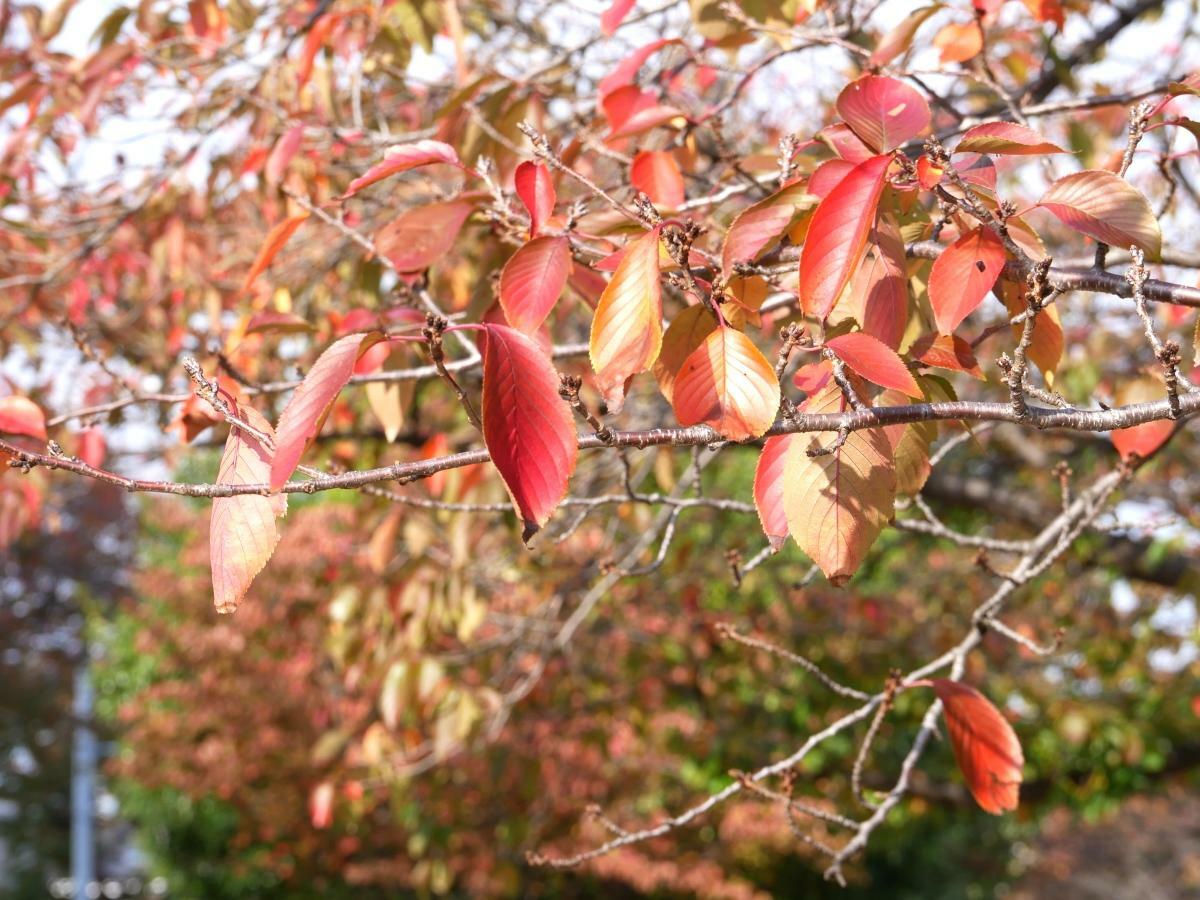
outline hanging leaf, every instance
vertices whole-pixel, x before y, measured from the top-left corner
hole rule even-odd
[[[976,126],[966,131],[953,152],[972,152],[1002,155],[1034,155],[1064,153],[1069,152],[1046,140],[1034,130],[1016,123],[1004,122],[993,122]]]
[[[218,613],[231,613],[236,610],[254,578],[267,563],[280,539],[275,520],[286,513],[286,495],[264,496],[256,493],[213,500],[210,528],[210,560],[215,606]],[[228,436],[216,480],[217,484],[241,485],[262,484],[269,480],[272,464],[269,452],[256,437],[243,429],[232,427]],[[274,437],[269,424],[253,407],[234,408],[239,416],[259,432]]]
[[[648,370],[659,354],[662,341],[662,308],[659,263],[659,237],[656,229],[630,242],[620,263],[600,298],[591,327],[589,354],[598,387],[611,413],[619,411],[624,402],[627,380],[637,373]]]
[[[941,702],[951,744],[959,767],[976,802],[986,812],[997,815],[1017,808],[1024,760],[1020,743],[1010,724],[998,710],[978,691],[960,682],[935,678],[930,683]]]
[[[82,431],[79,436],[77,454],[83,462],[93,468],[100,468],[103,464],[107,450],[105,438],[101,429],[94,426]]]
[[[895,221],[884,216],[871,231],[863,261],[829,317],[832,323],[848,318],[861,323],[862,331],[879,339],[893,350],[899,347],[907,325],[909,310],[909,301],[903,240]]]
[[[320,356],[291,397],[280,418],[277,428],[275,455],[270,468],[270,484],[273,490],[279,490],[287,481],[295,469],[304,451],[319,432],[325,417],[334,400],[353,374],[354,366],[361,354],[383,338],[378,332],[347,335],[330,345]]]
[[[843,89],[837,99],[837,110],[846,123],[862,141],[876,153],[886,152],[894,149],[922,133],[929,127],[931,116],[928,104],[922,95],[906,83],[886,76],[866,75],[852,82]]]
[[[827,340],[825,344],[839,359],[860,376],[885,388],[894,388],[918,399],[923,396],[915,379],[897,353],[877,338],[861,332],[851,332]]]
[[[577,436],[569,406],[559,397],[559,379],[549,359],[531,339],[513,328],[492,324],[484,326],[482,423],[485,442],[493,462],[501,474],[523,526],[523,540],[527,542],[549,518],[565,494],[577,457]]]
[[[473,204],[465,199],[433,203],[408,210],[380,229],[374,238],[377,249],[400,272],[416,272],[426,268],[449,251],[454,244],[463,225],[473,208]]]
[[[881,429],[851,431],[840,448],[821,455],[809,456],[807,451],[834,443],[834,433],[802,433],[789,444],[785,465],[784,503],[789,532],[800,547],[834,585],[841,585],[850,579],[885,525],[893,517],[896,477],[891,445]],[[808,413],[844,413],[848,406],[837,383],[831,383],[801,407]]]
[[[1123,248],[1136,244],[1154,259],[1160,255],[1162,237],[1158,222],[1146,198],[1124,179],[1107,170],[1085,170],[1064,177],[1053,183],[1038,205],[1049,210],[1066,226],[1104,243]]]
[[[861,261],[883,189],[892,157],[886,154],[868,160],[855,167],[820,203],[815,210],[801,254],[799,292],[805,313],[823,319],[832,309],[842,291]]]
[[[809,194],[804,184],[800,182],[793,182],[770,196],[744,209],[733,219],[726,233],[722,251],[722,273],[728,279],[736,263],[753,261],[780,238],[798,216],[813,209],[818,199]]]
[[[676,377],[684,362],[717,327],[717,320],[702,303],[687,308],[672,321],[664,336],[660,352],[651,369],[659,384],[661,392],[668,402],[673,402],[673,390]]]
[[[756,467],[754,483],[754,499],[760,522],[773,552],[779,552],[788,535],[788,526],[784,504],[784,484],[785,466],[790,444],[802,437],[797,434],[785,434],[770,437],[766,439]]]
[[[942,3],[935,4],[915,10],[902,20],[880,40],[869,61],[871,66],[877,67],[886,65],[909,48],[919,27],[932,15],[942,8]]]
[[[0,397],[0,433],[24,435],[46,441],[47,437],[45,417],[39,406],[27,398],[19,396]]]
[[[977,379],[986,380],[979,366],[970,344],[962,338],[956,335],[927,334],[915,341],[908,351],[910,356],[927,365],[939,368],[966,373]]]
[[[273,186],[278,184],[291,161],[298,151],[301,145],[303,137],[303,125],[296,125],[283,134],[276,142],[264,166],[264,177],[267,184]]]
[[[501,273],[499,288],[499,300],[509,325],[527,334],[533,334],[541,326],[561,295],[570,273],[571,253],[568,238],[561,236],[535,237],[519,248],[506,264]]]
[[[358,178],[354,179],[340,199],[344,200],[353,196],[366,187],[397,174],[419,167],[437,163],[454,166],[470,174],[474,174],[472,170],[463,165],[453,147],[440,141],[432,140],[421,140],[414,143],[393,146],[385,151],[384,159]]]
[[[760,437],[773,423],[780,403],[780,386],[770,363],[746,335],[726,325],[719,325],[686,359],[675,380],[673,391],[673,407],[681,425],[707,424],[728,439],[737,441]]]
[[[287,218],[276,224],[269,232],[243,283],[243,291],[248,290],[256,279],[271,263],[275,257],[309,216],[307,211],[298,215]]]
[[[551,173],[545,165],[535,162],[525,161],[518,165],[514,174],[514,184],[516,192],[528,212],[530,220],[530,238],[536,237],[542,227],[552,214],[556,201],[556,192]]]
[[[951,334],[965,318],[978,307],[995,284],[1005,264],[1005,249],[998,236],[990,228],[980,226],[963,235],[934,261],[928,283],[928,295],[939,331],[943,334]]]
[[[649,196],[656,205],[673,210],[681,206],[685,198],[685,188],[683,176],[673,155],[667,151],[641,151],[635,155],[630,167],[630,179],[633,187]]]
[[[1144,459],[1149,457],[1171,436],[1176,424],[1168,418],[1144,423],[1124,429],[1113,430],[1110,435],[1114,446],[1125,461],[1135,455]],[[1166,399],[1166,387],[1160,380],[1148,375],[1143,375],[1124,384],[1116,391],[1114,399],[1119,406],[1161,401]]]

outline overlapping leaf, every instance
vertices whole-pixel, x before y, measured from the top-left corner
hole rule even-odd
[[[736,263],[752,261],[777,241],[793,222],[796,217],[812,209],[816,203],[816,198],[811,196],[802,182],[795,182],[784,187],[770,196],[742,210],[732,221],[726,233],[722,251],[722,272],[728,278]]]
[[[539,328],[561,295],[570,272],[571,256],[569,240],[562,236],[543,236],[534,238],[525,244],[508,260],[501,273],[499,289],[499,300],[509,325],[529,335]]]
[[[1024,760],[1020,743],[1010,724],[998,710],[978,691],[960,682],[936,678],[930,684],[941,701],[950,741],[959,767],[976,802],[987,812],[997,815],[1017,808]]]
[[[915,398],[921,398],[922,394],[916,380],[896,352],[877,338],[862,332],[851,332],[826,340],[825,345],[848,367],[862,377],[885,388],[895,388]]]
[[[1083,170],[1057,180],[1040,200],[1038,205],[1049,210],[1068,227],[1108,244],[1123,248],[1136,245],[1156,259],[1160,254],[1162,237],[1158,222],[1146,198],[1124,179],[1107,170]]]
[[[632,186],[647,195],[655,204],[670,209],[676,209],[684,202],[685,190],[683,176],[673,155],[667,151],[641,151],[635,155],[630,167],[630,177]]]
[[[989,228],[980,226],[965,234],[943,252],[933,264],[928,282],[928,295],[939,331],[943,334],[951,334],[965,318],[979,306],[992,288],[1004,267],[1005,249],[998,236]]]
[[[530,219],[530,237],[536,237],[544,224],[552,215],[556,200],[556,192],[551,173],[545,165],[536,162],[526,161],[518,165],[514,174],[514,185],[517,194],[526,208]]]
[[[681,425],[707,424],[729,440],[743,440],[760,437],[773,423],[779,406],[780,386],[770,363],[746,335],[726,325],[720,325],[687,357],[674,380],[672,403]]]
[[[380,229],[375,235],[375,244],[381,254],[388,259],[397,270],[404,272],[415,272],[426,268],[451,249],[473,206],[470,201],[460,199],[433,203],[408,210]]]
[[[784,503],[784,485],[787,457],[790,444],[803,439],[801,434],[784,434],[766,438],[756,467],[754,483],[754,500],[759,519],[773,552],[778,552],[788,537],[788,525]]]
[[[926,130],[931,122],[930,109],[924,97],[908,84],[890,77],[874,75],[865,75],[846,86],[837,97],[837,110],[849,127],[877,154],[892,150]]]
[[[675,379],[684,362],[717,327],[716,319],[703,304],[696,304],[685,309],[673,319],[663,338],[660,352],[652,367],[653,374],[658,381],[661,392],[668,402],[672,402]]]
[[[966,152],[1001,155],[1034,155],[1064,153],[1069,152],[1046,140],[1034,130],[1025,126],[1009,122],[993,122],[979,125],[968,130],[955,148],[955,153]]]
[[[437,163],[450,165],[471,172],[462,163],[453,147],[440,141],[432,140],[422,140],[412,143],[394,146],[385,151],[384,159],[358,178],[352,181],[341,199],[348,199],[366,187],[397,174],[419,167]]]

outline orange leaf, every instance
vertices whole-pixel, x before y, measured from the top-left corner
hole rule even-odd
[[[935,678],[930,683],[942,703],[947,729],[956,760],[974,798],[984,811],[997,815],[1017,808],[1024,760],[1020,743],[1010,724],[998,710],[978,691],[960,682]]]
[[[667,151],[641,151],[634,158],[630,167],[630,177],[632,186],[649,196],[655,204],[670,209],[677,209],[685,200],[685,189],[683,176],[673,155]]]
[[[601,295],[591,327],[589,355],[599,389],[611,413],[617,412],[623,406],[627,380],[637,373],[648,370],[658,356],[662,342],[662,308],[659,263],[659,235],[656,229],[630,242],[613,276]]]
[[[778,240],[798,216],[812,209],[817,199],[810,195],[803,182],[795,182],[782,188],[770,196],[742,210],[732,221],[726,233],[722,251],[722,272],[725,277],[729,276],[736,263],[752,261]]]
[[[806,452],[834,441],[834,433],[803,434],[789,444],[785,465],[784,506],[790,534],[834,586],[844,584],[857,570],[871,545],[893,515],[896,479],[891,443],[880,429],[852,431],[839,449],[813,457]],[[831,383],[801,407],[807,413],[843,413],[848,406],[837,383]]]
[[[861,261],[883,189],[892,156],[885,154],[867,160],[854,167],[820,203],[815,210],[800,257],[800,296],[805,313],[824,319],[831,310]]]
[[[1110,433],[1111,440],[1123,459],[1127,460],[1135,455],[1144,459],[1154,453],[1170,436],[1176,424],[1169,419],[1147,422],[1127,428],[1114,430]],[[1166,388],[1162,382],[1149,375],[1144,375],[1122,385],[1117,391],[1114,398],[1119,406],[1160,401],[1166,399]]]
[[[945,25],[933,38],[933,45],[941,51],[941,63],[964,62],[973,58],[981,52],[983,45],[983,36],[980,27],[974,22],[962,24],[953,22]]]
[[[1123,178],[1105,170],[1084,170],[1064,177],[1053,183],[1038,205],[1049,210],[1064,224],[1099,241],[1125,249],[1135,244],[1156,259],[1160,255],[1162,237],[1158,222],[1146,198]]]
[[[214,499],[210,527],[210,561],[216,611],[220,613],[230,613],[236,610],[254,578],[266,564],[280,539],[275,520],[286,513],[286,495],[267,496],[249,494]],[[268,481],[272,465],[269,453],[256,437],[240,428],[235,427],[230,430],[215,483],[236,485],[261,484]],[[242,418],[260,432],[273,435],[269,424],[255,409],[245,407],[238,409]]]
[[[39,406],[27,398],[19,396],[0,397],[0,433],[24,435],[45,441],[47,437],[45,417]]]
[[[673,391],[676,378],[685,361],[717,327],[716,319],[702,303],[687,308],[673,319],[664,336],[660,352],[652,368],[663,395],[669,403],[673,401]]]
[[[912,374],[895,351],[873,336],[860,332],[852,332],[826,340],[825,345],[853,371],[870,381],[885,388],[892,388],[902,391],[912,397],[920,399],[923,395]]]
[[[909,355],[927,365],[948,370],[963,372],[981,380],[986,380],[969,343],[957,335],[946,335],[928,334],[915,341],[909,350]]]
[[[943,334],[951,334],[967,316],[978,307],[995,284],[1004,266],[1005,250],[998,236],[990,229],[983,225],[963,235],[934,261],[928,283],[928,295],[939,331]]]
[[[754,482],[754,499],[760,522],[773,552],[778,552],[788,536],[788,526],[784,504],[784,485],[785,465],[790,444],[802,436],[795,434],[785,434],[770,437],[766,439],[756,467]]]
[[[930,448],[938,433],[938,423],[935,421],[886,426],[883,430],[892,448],[896,474],[896,495],[914,495],[920,492],[932,471],[930,463]],[[903,392],[889,389],[876,398],[873,405],[877,408],[891,406],[904,406],[913,402]]]
[[[265,270],[303,222],[310,216],[305,212],[298,215],[287,218],[275,225],[268,234],[243,283],[243,291],[248,290],[258,276]]]
[[[500,325],[485,325],[483,348],[483,391],[482,418],[484,438],[493,463],[500,472],[523,525],[523,538],[527,543],[552,514],[566,492],[577,458],[577,436],[570,409],[559,395],[559,379],[549,359],[530,338],[516,330]]]
[[[932,15],[942,8],[942,3],[935,4],[915,10],[902,20],[880,40],[870,59],[870,66],[883,66],[908,49],[919,27]]]
[[[415,272],[426,268],[450,250],[473,207],[471,202],[462,199],[434,203],[408,210],[380,229],[375,235],[375,242],[379,251],[401,272]]]
[[[1052,385],[1057,366],[1061,360],[1065,347],[1064,335],[1057,306],[1050,305],[1043,308],[1035,320],[1032,342],[1026,354],[1041,370],[1047,382]],[[1000,294],[1010,315],[1014,316],[1026,311],[1027,305],[1024,296],[1026,288],[1023,284],[1004,282]],[[1012,325],[1013,338],[1019,341],[1023,331],[1023,324]]]
[[[296,125],[283,134],[276,142],[266,162],[264,170],[264,177],[268,185],[274,185],[279,182],[291,161],[300,148],[303,136],[303,125]]]
[[[731,441],[759,438],[773,423],[780,403],[780,386],[770,363],[746,335],[726,325],[720,325],[688,356],[675,379],[672,404],[681,425],[707,424]]]
[[[285,484],[295,469],[304,451],[319,432],[325,417],[334,400],[351,376],[359,356],[383,337],[377,332],[349,334],[332,344],[321,354],[291,397],[280,418],[277,429],[275,455],[270,468],[270,482],[272,489],[278,490]]]
[[[518,249],[505,265],[500,275],[499,300],[508,323],[515,328],[527,334],[532,334],[541,326],[560,296],[570,273],[571,253],[568,238],[560,236],[535,237]]]
[[[556,200],[556,193],[552,176],[546,166],[540,163],[525,161],[518,165],[514,174],[514,182],[515,190],[528,212],[530,220],[530,238],[536,236],[545,222],[552,215]]]

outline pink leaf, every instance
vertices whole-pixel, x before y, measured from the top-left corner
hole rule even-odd
[[[325,417],[334,400],[351,376],[359,356],[383,337],[378,332],[347,335],[330,345],[320,356],[290,399],[280,418],[277,429],[275,456],[270,467],[270,484],[273,490],[279,490],[287,481],[295,469],[304,451],[319,432]]]
[[[1146,198],[1123,178],[1104,170],[1086,170],[1068,175],[1053,183],[1038,205],[1049,210],[1067,226],[1102,242],[1126,249],[1135,244],[1156,259],[1160,253],[1162,237],[1158,222]]]
[[[422,140],[414,143],[394,146],[385,151],[384,159],[358,178],[354,179],[340,199],[350,198],[364,188],[384,179],[414,168],[436,163],[449,164],[473,175],[472,170],[462,164],[454,148],[442,142],[434,140]]]
[[[920,399],[923,395],[915,379],[896,352],[877,338],[861,332],[852,332],[827,340],[825,345],[852,370],[877,385],[902,391],[912,397]]]
[[[300,148],[303,136],[303,125],[296,125],[283,134],[275,144],[265,164],[264,175],[267,184],[272,185],[278,184],[291,161]]]
[[[77,455],[88,465],[93,468],[100,468],[103,464],[106,454],[106,443],[103,433],[100,428],[93,426],[82,431],[79,436]]]
[[[658,39],[636,49],[625,58],[607,75],[601,79],[597,87],[597,94],[600,99],[617,89],[632,84],[639,70],[651,56],[665,46],[679,42],[679,39]]]
[[[532,239],[516,251],[503,268],[500,279],[499,300],[507,321],[512,327],[526,334],[533,334],[544,321],[561,294],[570,272],[571,254],[568,238],[560,236],[544,236]]]
[[[485,442],[492,459],[502,477],[523,525],[523,539],[527,542],[549,518],[565,494],[577,457],[577,436],[570,409],[558,394],[560,381],[550,360],[530,338],[512,328],[494,324],[484,325],[482,422]]]
[[[837,99],[837,111],[860,139],[876,152],[886,152],[892,150],[926,130],[931,122],[930,109],[924,97],[912,87],[899,80],[884,76],[866,75],[847,85]]]
[[[387,258],[399,272],[415,272],[426,268],[450,250],[467,218],[473,210],[473,204],[465,199],[434,203],[408,210],[380,229],[375,236],[376,246],[381,254]]]
[[[514,183],[516,192],[527,210],[530,220],[530,237],[536,237],[542,227],[552,214],[556,201],[556,193],[552,176],[546,166],[540,163],[525,161],[518,165],[514,174]]]
[[[993,122],[976,126],[968,130],[957,145],[954,152],[972,152],[1002,155],[1033,155],[1063,153],[1067,151],[1048,141],[1035,131],[1019,124],[1007,122]]]
[[[1005,249],[999,238],[990,228],[979,226],[961,237],[934,261],[929,277],[928,294],[939,332],[943,334],[951,334],[965,318],[978,307],[995,284],[1005,264]]]
[[[0,399],[0,433],[24,435],[45,441],[47,436],[44,412],[32,401],[22,396],[7,396]]]
[[[777,552],[787,539],[788,529],[784,501],[784,471],[790,441],[797,436],[791,434],[767,437],[757,465],[754,482],[754,500],[759,519],[773,552]]]
[[[635,5],[636,0],[614,0],[601,16],[600,22],[602,33],[606,36],[612,35]]]

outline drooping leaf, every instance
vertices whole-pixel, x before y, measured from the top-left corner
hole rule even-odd
[[[687,308],[672,320],[664,336],[660,352],[652,367],[653,374],[658,381],[661,392],[668,402],[672,402],[675,379],[684,362],[717,327],[717,320],[702,303]]]
[[[847,366],[862,377],[885,388],[892,388],[902,391],[912,397],[921,399],[922,393],[915,379],[896,352],[877,338],[862,332],[851,332],[827,340],[825,344]]]
[[[523,527],[523,539],[527,542],[551,516],[566,492],[577,458],[577,436],[569,406],[559,397],[559,379],[549,359],[531,338],[514,329],[490,323],[484,327],[482,424],[486,446],[505,483]]]
[[[809,456],[807,450],[826,448],[835,442],[835,433],[801,433],[789,445],[785,465],[784,504],[790,534],[831,583],[839,586],[850,579],[893,514],[896,489],[896,475],[891,445],[881,429],[851,431],[840,448],[820,455]],[[832,382],[803,405],[804,413],[844,413],[848,405],[838,385]]]
[[[853,279],[844,291],[829,318],[833,323],[849,317],[860,323],[864,332],[878,338],[892,349],[897,349],[905,332],[909,311],[909,300],[903,239],[893,219],[886,216],[880,219],[870,233],[865,255]]]
[[[885,183],[892,156],[885,154],[859,164],[822,200],[815,210],[801,254],[799,290],[803,309],[808,314],[823,319],[830,311],[861,260]]]
[[[543,236],[534,238],[518,249],[505,265],[501,273],[499,289],[499,300],[509,325],[527,334],[533,334],[541,326],[561,295],[570,272],[571,254],[568,238],[561,236]]]
[[[990,229],[982,225],[963,235],[934,261],[928,283],[928,294],[940,334],[951,334],[963,320],[981,304],[998,279],[1005,262],[1005,249],[999,237]]]
[[[872,66],[884,66],[909,48],[917,31],[924,22],[942,7],[940,2],[912,11],[880,40],[869,61]]]
[[[1038,205],[1049,210],[1066,226],[1104,243],[1123,248],[1136,245],[1155,259],[1160,255],[1162,237],[1158,222],[1146,198],[1124,179],[1107,170],[1084,170],[1064,177],[1053,183]]]
[[[1017,808],[1024,760],[1020,743],[1008,720],[978,691],[960,682],[943,679],[933,679],[931,685],[943,705],[943,712],[951,744],[959,767],[976,802],[986,812],[997,815]]]
[[[673,155],[668,151],[641,151],[635,155],[630,167],[630,179],[633,187],[649,196],[655,204],[668,209],[676,209],[683,204],[685,196],[685,188],[683,176]]]
[[[270,469],[270,482],[272,489],[278,490],[286,483],[295,469],[304,451],[318,433],[332,403],[351,376],[359,356],[382,338],[378,332],[349,334],[332,344],[321,354],[291,397],[279,420],[275,442],[276,448]]]
[[[1128,460],[1135,455],[1141,458],[1147,458],[1165,442],[1174,430],[1176,424],[1168,418],[1144,423],[1123,429],[1113,430],[1110,434],[1113,444],[1123,459]],[[1121,406],[1166,400],[1166,387],[1160,380],[1148,375],[1143,375],[1121,385],[1115,393],[1114,399]]]
[[[797,216],[812,209],[816,203],[816,198],[811,196],[802,182],[796,182],[782,188],[770,196],[744,209],[733,219],[726,233],[722,251],[722,272],[727,277],[732,273],[734,265],[740,262],[751,262],[781,237]]]
[[[301,145],[303,137],[303,125],[296,125],[283,134],[276,142],[264,166],[264,177],[268,185],[278,184],[291,161],[298,151]]]
[[[624,402],[626,381],[636,374],[649,369],[659,354],[662,341],[662,307],[659,262],[659,238],[657,228],[632,241],[600,298],[591,327],[589,355],[599,389],[610,412],[618,412]]]
[[[304,212],[295,216],[289,217],[279,222],[270,230],[249,271],[243,284],[243,291],[248,290],[255,280],[271,263],[275,257],[309,216],[308,212]]]
[[[665,46],[679,42],[678,38],[656,40],[639,47],[622,60],[610,73],[602,78],[597,86],[597,94],[600,99],[615,90],[632,84],[638,72],[649,58]]]
[[[975,152],[985,154],[1008,155],[1034,155],[1064,153],[1069,152],[1044,139],[1035,131],[1025,126],[1009,122],[993,122],[979,125],[967,130],[953,152]]]
[[[463,225],[473,208],[473,204],[465,200],[451,200],[409,209],[375,233],[376,248],[401,272],[415,272],[426,268],[443,255],[453,246]]]
[[[766,439],[756,467],[754,482],[754,501],[761,525],[773,552],[778,552],[788,537],[788,526],[784,504],[784,479],[788,449],[792,441],[800,440],[802,436],[797,434],[785,434],[770,437]]]
[[[602,33],[606,36],[612,35],[635,5],[636,0],[614,0],[610,5],[601,15],[600,21]]]
[[[387,149],[381,162],[372,167],[365,173],[352,181],[340,199],[348,199],[366,187],[397,174],[419,167],[437,163],[450,165],[471,172],[462,163],[453,147],[440,141],[432,140],[421,140],[410,144],[396,145]]]
[[[544,223],[551,217],[556,201],[556,192],[551,173],[545,165],[536,162],[526,161],[518,165],[514,174],[514,185],[517,194],[526,208],[530,219],[530,237],[536,237]]]
[[[746,335],[726,325],[720,325],[685,360],[675,379],[672,403],[681,425],[707,424],[729,440],[743,440],[760,437],[773,423],[780,403],[780,388],[771,364]]]
[[[0,433],[24,435],[45,441],[47,437],[45,416],[40,407],[28,398],[14,395],[0,398]]]
[[[286,495],[264,496],[255,493],[213,500],[210,528],[210,560],[215,606],[218,613],[230,613],[236,610],[254,578],[266,564],[278,543],[279,535],[275,520],[286,513]],[[234,485],[260,484],[268,482],[272,467],[270,454],[256,436],[239,427],[232,427],[228,436],[215,483]],[[273,437],[269,423],[252,407],[240,407],[237,411],[244,420],[259,432]]]
[[[892,150],[926,130],[931,122],[930,109],[924,97],[916,90],[904,82],[886,76],[866,75],[848,84],[837,97],[837,110],[849,127],[877,154]]]
[[[929,366],[966,373],[977,379],[985,380],[970,344],[962,338],[956,335],[927,334],[915,341],[908,352],[912,357]]]

